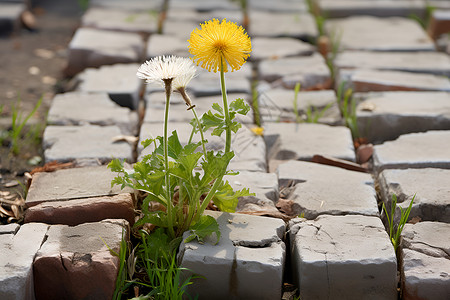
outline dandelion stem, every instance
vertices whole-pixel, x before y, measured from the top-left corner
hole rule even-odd
[[[230,152],[231,144],[231,132],[230,121],[228,105],[226,90],[225,78],[224,73],[224,59],[222,56],[221,60],[220,75],[221,89],[223,101],[224,115],[225,119],[226,131],[226,136],[225,153],[226,153]]]
[[[173,226],[172,213],[172,208],[173,204],[172,201],[172,197],[170,187],[169,167],[168,152],[168,126],[169,110],[171,91],[172,90],[171,85],[173,78],[168,79],[163,79],[165,86],[166,99],[165,108],[164,128],[163,143],[164,153],[165,175],[166,194],[167,200],[167,208],[168,228],[170,236],[175,237],[175,234]]]

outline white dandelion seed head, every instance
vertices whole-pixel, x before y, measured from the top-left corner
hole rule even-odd
[[[173,79],[172,86],[174,88],[185,87],[195,75],[196,69],[191,60],[187,58],[172,56],[158,56],[147,61],[140,66],[136,74],[138,78],[143,79],[148,83],[156,82],[164,84],[164,80]]]

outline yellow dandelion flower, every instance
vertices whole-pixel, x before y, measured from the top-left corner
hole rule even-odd
[[[209,71],[213,70],[215,72],[220,71],[223,62],[224,73],[228,71],[227,65],[231,66],[232,71],[239,70],[249,56],[252,49],[250,39],[244,31],[243,27],[239,26],[232,22],[228,22],[224,18],[221,23],[218,19],[213,19],[201,24],[201,29],[196,28],[192,32],[189,41],[189,51],[193,56],[193,61]]]
[[[259,136],[263,136],[264,134],[263,135],[264,131],[264,128],[262,127],[254,127],[249,129],[256,135]]]

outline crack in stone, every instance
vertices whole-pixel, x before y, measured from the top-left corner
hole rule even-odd
[[[450,255],[445,249],[438,247],[433,246],[428,244],[424,242],[416,241],[413,242],[409,241],[405,241],[406,245],[405,246],[406,249],[408,249],[424,254],[428,256],[439,258],[443,258],[450,259]],[[418,245],[423,245],[427,247],[431,248],[432,250],[425,249],[418,247]],[[437,251],[436,252],[432,251],[433,250]]]
[[[65,265],[64,260],[61,253],[60,252],[60,257],[61,263],[63,267],[64,270],[67,271],[68,271],[67,267]]]

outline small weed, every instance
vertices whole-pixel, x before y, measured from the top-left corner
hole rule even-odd
[[[306,118],[304,119],[300,116],[298,106],[298,95],[301,87],[300,83],[297,83],[294,89],[294,98],[293,105],[295,117],[295,121],[298,123],[304,122],[309,123],[318,123],[318,121],[324,114],[332,105],[334,103],[330,103],[325,106],[322,110],[317,109],[319,108],[315,108],[311,105],[308,105],[305,112]]]
[[[22,112],[19,111],[20,103],[20,97],[15,104],[12,105],[12,111],[11,128],[8,133],[8,137],[10,138],[11,142],[10,144],[11,146],[10,150],[12,154],[17,155],[19,154],[20,150],[19,142],[22,137],[22,132],[26,124],[29,120],[36,112],[42,103],[43,97],[41,97],[38,101],[36,105],[30,113],[24,118]]]
[[[351,131],[352,136],[354,140],[360,137],[357,121],[356,108],[356,101],[352,97],[352,89],[346,89],[344,93],[344,88],[347,82],[342,82],[339,86],[337,92],[337,100],[343,117],[346,125]]]
[[[396,252],[399,245],[400,237],[403,229],[405,225],[408,220],[416,194],[415,193],[409,205],[405,212],[400,206],[401,217],[398,225],[396,226],[394,223],[394,219],[395,211],[397,207],[397,197],[394,193],[392,196],[391,212],[390,215],[388,213],[384,203],[382,207],[384,211],[388,222],[389,230],[389,236],[392,243]]]
[[[261,127],[261,116],[259,106],[258,97],[259,99],[259,94],[257,88],[258,82],[256,81],[255,80],[252,84],[252,107],[254,115],[254,120],[255,124],[259,127]]]

